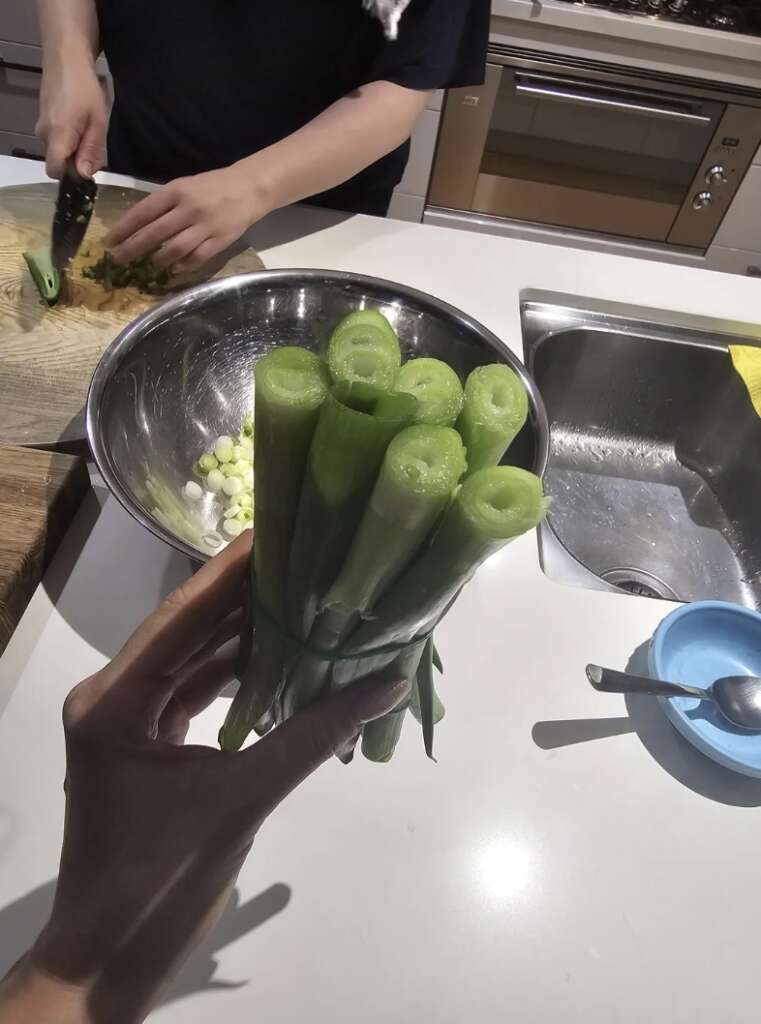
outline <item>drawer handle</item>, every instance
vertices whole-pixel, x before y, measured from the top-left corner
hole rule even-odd
[[[32,159],[42,161],[46,158],[38,153],[34,153],[21,147],[15,147],[11,149],[11,156],[21,158]]]
[[[527,77],[523,79],[516,78],[515,90],[517,94],[544,99],[647,115],[668,120],[683,121],[704,125],[710,125],[712,119],[706,115],[646,101],[638,96],[627,96],[624,91],[607,95],[571,88]]]
[[[0,57],[0,69],[16,70],[28,72],[39,75],[41,75],[41,69],[39,66],[35,66],[23,64],[6,60]]]

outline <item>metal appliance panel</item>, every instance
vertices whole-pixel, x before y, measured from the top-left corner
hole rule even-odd
[[[667,239],[669,243],[681,246],[696,246],[707,248],[721,223],[761,141],[761,109],[733,104],[727,106],[694,179],[686,201],[679,214]]]
[[[674,205],[668,202],[577,188],[571,185],[562,185],[494,175],[479,174],[472,209],[476,212],[568,228],[618,235],[644,240],[665,241],[675,217]]]
[[[444,129],[440,133],[434,162],[428,200],[433,204],[448,206],[459,209],[471,209],[483,152],[503,71],[502,65],[489,63],[486,68],[484,85],[480,86],[451,90],[447,98],[445,112],[442,118]]]
[[[427,207],[513,221],[667,245],[677,249],[706,250],[761,140],[761,93],[607,65],[587,60],[529,54],[503,47],[491,54],[483,89],[452,90],[445,106]]]

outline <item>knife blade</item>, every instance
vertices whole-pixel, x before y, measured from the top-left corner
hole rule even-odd
[[[51,257],[54,268],[63,272],[78,251],[88,227],[92,214],[97,193],[97,184],[93,179],[83,178],[77,171],[72,157],[66,160],[62,177],[60,182],[52,227]]]

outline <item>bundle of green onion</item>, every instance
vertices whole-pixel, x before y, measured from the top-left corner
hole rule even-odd
[[[259,360],[255,372],[254,464],[256,468],[253,550],[238,671],[241,684],[219,736],[222,749],[238,749],[252,730],[261,735],[322,696],[371,673],[410,678],[413,687],[404,705],[363,729],[362,752],[373,761],[390,760],[408,709],[422,724],[426,751],[432,756],[434,726],[444,713],[433,684],[433,667],[439,665],[431,633],[481,563],[507,543],[536,526],[547,511],[540,479],[520,468],[498,465],[528,415],[528,399],[519,378],[505,365],[475,368],[463,386],[453,369],[438,359],[418,358],[402,363],[398,336],[380,311],[367,309],[350,314],[334,329],[325,361],[307,350],[283,346]],[[342,759],[350,760],[354,748],[342,751]]]

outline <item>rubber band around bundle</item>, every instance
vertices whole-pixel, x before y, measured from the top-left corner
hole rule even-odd
[[[357,652],[345,653],[341,650],[333,651],[324,650],[295,636],[271,615],[258,599],[255,570],[251,566],[248,575],[248,588],[247,595],[252,602],[253,621],[252,626],[255,630],[257,620],[260,615],[299,653],[311,655],[329,663],[359,661],[388,654],[398,654],[417,646],[426,644],[432,637],[436,625],[426,632],[407,641],[395,643],[389,643]]]

